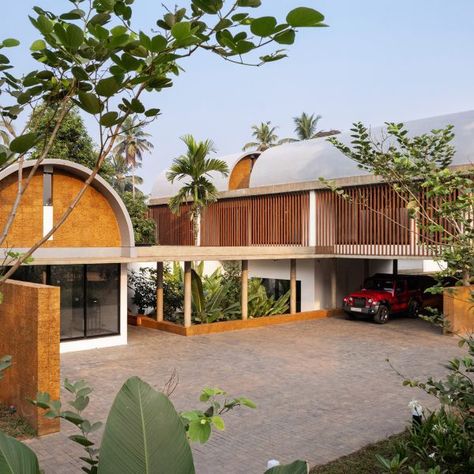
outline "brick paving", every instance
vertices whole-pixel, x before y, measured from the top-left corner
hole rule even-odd
[[[224,388],[231,395],[244,395],[257,402],[257,410],[243,409],[226,416],[226,431],[213,435],[208,445],[193,445],[197,473],[203,474],[258,474],[264,472],[267,459],[274,458],[287,462],[299,458],[307,459],[312,465],[324,463],[402,430],[409,419],[408,403],[413,397],[425,402],[426,398],[416,390],[401,386],[401,380],[390,368],[385,359],[389,357],[398,370],[410,377],[421,377],[444,374],[443,361],[461,352],[454,338],[440,335],[436,329],[421,321],[400,318],[382,326],[363,321],[350,321],[340,318],[327,319],[228,333],[186,338],[150,329],[129,327],[129,346],[66,354],[62,356],[62,378],[86,379],[94,389],[87,414],[90,419],[104,421],[115,394],[128,376],[138,375],[156,388],[162,387],[175,368],[179,376],[179,385],[171,398],[178,410],[197,408],[200,389],[207,386]],[[41,466],[47,474],[80,472],[77,459],[81,453],[67,437],[75,431],[63,422],[61,433],[28,442],[39,456]]]

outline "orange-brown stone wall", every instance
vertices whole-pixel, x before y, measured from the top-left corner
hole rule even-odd
[[[4,377],[0,382],[0,403],[16,406],[19,414],[41,435],[59,431],[59,420],[50,420],[44,417],[41,410],[33,406],[27,399],[35,399],[38,392],[48,392],[54,400],[60,397],[60,289],[56,287],[8,280],[0,288],[3,294],[4,300],[0,307],[0,355],[11,355],[13,358],[11,367],[5,371]]]
[[[96,189],[89,187],[76,207],[66,221],[53,236],[53,240],[46,242],[42,247],[119,247],[121,243],[120,230],[114,212],[106,198]],[[43,227],[43,176],[41,170],[34,177],[25,193],[11,229],[5,243],[6,247],[26,248],[30,247],[42,237]],[[58,220],[80,190],[83,184],[82,180],[54,169],[53,182],[53,193],[54,221]],[[3,180],[0,184],[0,229],[2,229],[14,202],[17,190],[17,174]]]
[[[474,286],[469,287],[458,287],[446,289],[443,296],[443,311],[449,323],[448,331],[457,334],[469,334],[474,333]]]

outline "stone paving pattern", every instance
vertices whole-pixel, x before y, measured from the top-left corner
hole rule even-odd
[[[206,445],[193,445],[197,473],[203,474],[258,474],[264,472],[267,460],[273,458],[286,462],[299,458],[308,460],[311,465],[324,463],[403,430],[409,419],[408,402],[413,398],[423,401],[431,400],[418,391],[401,385],[401,380],[386,362],[387,356],[399,371],[410,377],[421,378],[444,373],[443,361],[462,353],[455,338],[444,336],[425,322],[401,318],[382,326],[365,321],[349,321],[342,318],[319,320],[205,336],[183,337],[150,329],[129,327],[129,346],[65,354],[62,358],[62,379],[86,379],[94,389],[87,415],[92,421],[105,420],[115,395],[126,378],[136,374],[156,388],[162,388],[174,369],[179,373],[179,385],[171,398],[178,410],[192,409],[201,406],[198,399],[201,388],[208,386],[224,388],[231,395],[246,396],[256,402],[257,410],[241,409],[226,416],[226,431],[215,433]],[[49,474],[81,472],[77,460],[82,453],[67,437],[75,431],[63,421],[61,432],[28,442],[39,456],[41,467]]]

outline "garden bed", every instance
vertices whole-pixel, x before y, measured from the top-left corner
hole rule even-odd
[[[0,431],[12,437],[22,440],[34,437],[35,435],[34,431],[28,423],[15,412],[14,412],[8,407],[0,404]]]
[[[167,321],[160,322],[150,317],[138,315],[129,315],[128,320],[129,324],[139,326],[156,329],[184,336],[191,336],[224,332],[262,327],[280,324],[286,324],[300,321],[304,321],[325,318],[341,314],[339,310],[316,310],[291,314],[287,314],[267,316],[243,320],[235,320],[193,325],[188,327]]]

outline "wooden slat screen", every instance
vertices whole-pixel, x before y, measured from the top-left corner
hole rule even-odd
[[[151,207],[151,217],[155,220],[157,236],[156,241],[158,245],[194,245],[193,231],[187,205],[182,206],[180,214],[176,215],[172,213],[167,205],[160,206],[155,206]]]

